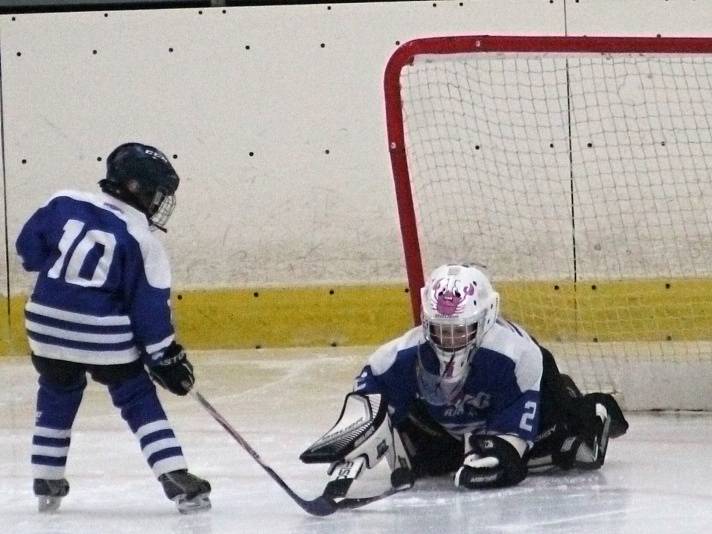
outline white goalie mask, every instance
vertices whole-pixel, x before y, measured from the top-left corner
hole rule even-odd
[[[434,270],[421,291],[421,319],[425,337],[433,351],[435,358],[429,355],[430,351],[422,351],[419,358],[418,377],[420,393],[430,404],[441,405],[452,403],[460,393],[469,374],[472,358],[487,331],[492,327],[498,316],[499,298],[486,275],[477,268],[467,265],[444,265]]]

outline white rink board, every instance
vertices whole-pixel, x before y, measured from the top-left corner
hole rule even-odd
[[[29,15],[1,18],[6,161],[8,166],[9,227],[13,237],[32,209],[52,191],[67,187],[94,188],[105,167],[102,158],[120,141],[137,140],[154,143],[172,156],[183,181],[168,239],[177,286],[292,285],[323,282],[380,282],[404,279],[385,130],[382,79],[385,63],[399,42],[423,35],[481,32],[563,33],[563,5],[535,2],[537,8],[523,12],[518,1],[462,3],[411,3],[288,6],[187,10]],[[22,275],[13,290],[24,290],[28,280]]]
[[[608,36],[612,35],[653,37],[659,35],[666,37],[680,36],[691,37],[703,37],[710,36],[710,27],[709,22],[712,18],[712,6],[709,2],[697,0],[627,0],[580,0],[566,2],[567,31],[569,35]]]

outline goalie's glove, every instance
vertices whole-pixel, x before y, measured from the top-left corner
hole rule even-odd
[[[195,380],[192,365],[188,360],[187,356],[182,346],[174,341],[167,348],[147,356],[146,363],[151,378],[162,387],[179,396],[184,396],[191,390]]]
[[[346,396],[341,414],[337,422],[332,428],[300,455],[300,459],[306,463],[330,463],[328,474],[331,478],[323,493],[333,498],[345,497],[351,485],[366,469],[372,469],[385,458],[391,471],[390,480],[392,487],[398,490],[411,488],[414,482],[409,459],[397,430],[393,426],[387,412],[387,403],[380,394],[361,394],[353,392]]]
[[[527,467],[518,449],[526,450],[526,443],[522,440],[513,436],[467,435],[466,444],[467,451],[462,465],[455,474],[454,480],[455,486],[471,489],[493,488],[511,486],[517,484],[526,477]]]

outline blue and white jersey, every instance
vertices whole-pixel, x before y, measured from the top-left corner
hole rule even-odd
[[[419,392],[417,374],[419,351],[433,351],[424,337],[422,327],[413,328],[402,336],[382,346],[372,355],[356,381],[355,390],[361,393],[381,393],[388,401],[392,421],[398,425],[406,419],[411,405],[417,400],[423,403],[434,420],[454,436],[460,438],[469,432],[500,435],[508,434],[521,438],[531,447],[538,432],[540,411],[540,385],[542,374],[542,354],[540,348],[524,330],[512,323],[499,319],[485,335],[482,344],[474,354],[470,372],[461,392],[450,404],[432,405]]]
[[[171,280],[169,261],[162,245],[151,231],[146,217],[142,212],[115,198],[102,193],[94,194],[61,190],[33,214],[23,227],[16,243],[16,248],[26,270],[39,273],[33,292],[25,308],[26,328],[32,352],[43,357],[92,364],[114,364],[127,363],[138,359],[144,351],[150,354],[167,347],[174,339],[169,301]]]

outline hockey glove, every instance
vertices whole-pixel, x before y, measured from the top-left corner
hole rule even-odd
[[[484,435],[473,435],[469,437],[471,449],[465,457],[462,465],[455,474],[454,482],[456,486],[471,489],[495,488],[515,485],[525,478],[527,473],[526,465],[513,445],[501,437]]]
[[[191,390],[194,383],[193,365],[188,361],[187,356],[182,346],[173,342],[167,348],[160,352],[149,356],[148,371],[152,379],[164,388],[177,395],[184,396]]]

